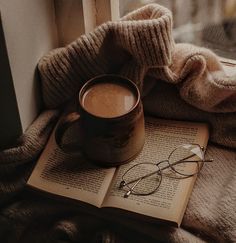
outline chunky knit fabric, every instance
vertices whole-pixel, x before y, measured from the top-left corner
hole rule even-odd
[[[170,11],[158,5],[150,5],[128,15],[118,22],[108,22],[103,24],[87,35],[82,36],[66,47],[54,50],[40,60],[38,67],[42,78],[42,87],[44,102],[48,108],[56,108],[74,95],[85,81],[99,74],[106,73],[118,73],[130,78],[136,82],[140,89],[142,89],[142,80],[149,67],[162,67],[170,65],[174,43],[172,36],[172,17]]]
[[[228,77],[225,73],[223,67],[218,58],[212,51],[189,44],[175,44],[172,37],[172,21],[171,12],[156,4],[146,6],[123,17],[120,21],[105,23],[87,35],[82,36],[64,48],[54,50],[41,59],[38,66],[42,79],[42,89],[45,105],[49,108],[57,108],[76,94],[84,82],[97,75],[107,73],[114,73],[123,75],[134,81],[139,87],[144,98],[154,86],[159,86],[160,80],[170,83],[179,90],[180,97],[191,106],[190,110],[195,111],[187,113],[184,105],[177,108],[168,106],[170,96],[162,96],[162,100],[157,97],[152,105],[149,101],[148,109],[154,114],[165,118],[180,119],[184,112],[184,119],[208,122],[211,126],[211,135],[210,140],[216,143],[236,148],[236,133],[232,132],[236,129],[236,115],[231,113],[236,112],[236,77]],[[161,102],[165,113],[158,113],[159,102]],[[170,100],[174,104],[174,100]]]
[[[161,78],[166,81],[178,85],[181,98],[191,105],[203,110],[213,112],[236,112],[236,76],[227,76],[217,56],[211,51],[207,49],[188,44],[177,44],[173,52],[171,65],[160,70],[152,70],[152,74],[157,78]]]
[[[41,59],[38,66],[42,80],[42,92],[46,110],[35,120],[25,133],[12,148],[0,151],[0,242],[22,243],[41,242],[103,242],[110,243],[127,242],[131,243],[154,242],[234,242],[236,238],[236,219],[235,206],[236,192],[235,188],[236,178],[235,170],[236,160],[236,78],[226,76],[217,56],[209,50],[186,44],[175,44],[172,37],[172,21],[171,12],[160,5],[153,4],[144,7],[127,15],[119,21],[105,23],[87,35],[83,35],[72,43],[65,47],[53,50]],[[208,145],[207,156],[213,158],[215,162],[205,166],[197,181],[181,226],[177,229],[165,226],[149,227],[145,224],[134,223],[107,221],[90,214],[69,201],[63,202],[26,190],[25,184],[38,157],[46,144],[48,137],[58,118],[58,108],[74,97],[84,82],[98,74],[113,73],[124,75],[136,82],[142,93],[144,107],[145,111],[156,116],[173,119],[209,122],[211,126],[211,141],[227,147],[223,148],[212,144]]]
[[[39,68],[43,82],[43,95],[45,103],[49,108],[53,108],[57,107],[66,100],[72,97],[78,90],[83,82],[98,74],[105,73],[118,73],[128,77],[136,83],[142,92],[144,76],[149,74],[153,76],[157,79],[161,79],[174,84],[179,84],[180,92],[181,97],[187,102],[200,109],[212,112],[236,112],[236,77],[227,77],[220,62],[215,54],[208,49],[202,48],[187,44],[180,44],[174,45],[172,37],[172,26],[171,13],[166,9],[158,5],[150,5],[140,9],[117,22],[109,22],[102,25],[89,34],[82,36],[69,45],[60,49],[54,50],[39,61]]]

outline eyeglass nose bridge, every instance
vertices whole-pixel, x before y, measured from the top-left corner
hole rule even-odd
[[[164,159],[166,160],[158,161],[156,164],[156,165],[159,169],[161,171],[164,169],[166,168],[164,166],[163,168],[159,166],[163,163],[168,163],[169,166],[169,162],[168,159]]]

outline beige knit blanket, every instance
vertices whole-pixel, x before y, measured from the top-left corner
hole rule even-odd
[[[225,73],[222,65],[216,55],[209,50],[188,44],[175,44],[172,35],[172,16],[169,10],[157,4],[151,4],[135,11],[116,22],[106,22],[87,35],[83,35],[67,46],[53,50],[41,59],[38,66],[42,81],[42,91],[45,109],[19,140],[14,147],[0,152],[0,242],[157,242],[235,242],[236,238],[236,152],[236,77],[228,77]],[[111,222],[102,220],[90,215],[74,205],[57,201],[25,190],[25,183],[58,117],[58,109],[63,107],[73,99],[84,82],[97,75],[105,73],[113,73],[120,74],[129,78],[137,84],[142,94],[145,111],[159,117],[175,119],[209,122],[211,129],[210,141],[217,145],[209,144],[207,155],[215,159],[214,165],[207,165],[198,179],[192,195],[181,227],[177,229],[165,226],[151,228],[144,225]],[[224,144],[224,148],[218,146]]]

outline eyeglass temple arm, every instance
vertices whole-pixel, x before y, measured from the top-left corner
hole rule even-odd
[[[184,160],[178,161],[178,163],[181,162],[181,163],[190,162],[205,162],[203,163],[208,162],[213,162],[213,159],[210,159],[206,160]],[[175,163],[171,164],[174,165],[175,165]]]
[[[126,192],[124,196],[126,199],[128,197],[136,186],[142,179],[141,178],[138,180],[137,181],[129,190],[129,191]]]
[[[121,180],[120,186],[121,188],[125,186],[126,185],[132,184],[132,183],[136,182],[132,188],[133,190],[134,188],[141,180],[153,175],[157,173],[159,173],[164,170],[171,167],[172,166],[182,163],[188,162],[192,163],[190,162],[213,162],[213,159],[205,160],[201,161],[203,160],[198,160],[186,161],[183,159],[178,161],[177,161],[174,163],[170,165],[164,166],[166,167],[159,168],[159,169],[145,175],[137,178],[128,182],[122,181]],[[157,165],[158,165],[168,160],[164,160],[157,163]]]
[[[120,186],[121,188],[125,186],[133,183],[139,181],[137,182],[141,181],[141,180],[146,178],[157,173],[160,173],[160,171],[169,167],[170,167],[169,165],[167,166],[162,168],[154,171],[143,176],[137,178],[126,183],[125,181],[121,181]],[[131,188],[134,189],[134,187],[139,183],[135,183],[133,187]],[[164,161],[158,162],[158,164],[157,165],[161,163],[166,161],[165,159]]]
[[[139,177],[128,182],[127,183],[123,180],[121,181],[120,186],[121,188],[125,186],[133,183],[138,181],[138,182],[145,178],[146,178],[159,172],[160,172],[160,169],[159,169],[157,170],[156,170],[143,176]],[[157,164],[158,165],[160,163],[165,162],[163,161],[162,161]],[[138,183],[135,183],[135,187],[136,185]]]

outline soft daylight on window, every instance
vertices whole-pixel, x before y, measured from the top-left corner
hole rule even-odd
[[[214,52],[223,57],[232,59],[236,59],[236,0],[187,0],[189,1],[181,0],[122,0],[120,3],[120,15],[123,16],[127,13],[144,5],[151,3],[157,3],[167,7],[173,12],[174,31],[174,35],[176,42],[186,42],[193,43],[199,46],[207,47],[213,50]]]

